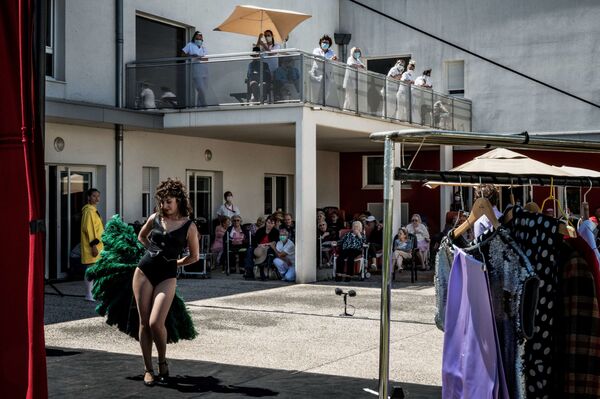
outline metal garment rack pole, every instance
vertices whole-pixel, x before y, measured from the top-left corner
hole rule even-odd
[[[371,133],[370,140],[384,142],[384,230],[382,280],[380,319],[379,387],[379,399],[388,399],[389,385],[390,314],[390,304],[391,292],[390,279],[391,229],[393,221],[393,205],[394,201],[392,184],[395,177],[394,156],[394,146],[395,142],[406,143],[421,143],[441,145],[451,145],[497,147],[504,147],[520,149],[537,149],[562,152],[575,152],[600,153],[600,141],[569,140],[559,137],[558,132],[553,133],[553,136],[540,135],[526,132],[518,133],[486,133],[409,129],[410,130]],[[589,186],[589,178],[575,178],[581,182],[586,181]],[[551,176],[542,176],[540,181]],[[598,132],[576,132],[580,133],[600,133]],[[439,178],[442,172],[435,172]],[[513,184],[516,180],[517,176],[513,176]],[[529,185],[529,177],[524,178]],[[481,175],[482,183],[485,176]],[[561,185],[554,180],[554,184]]]
[[[576,177],[541,175],[530,175],[524,176],[505,173],[479,172],[442,171],[424,170],[410,170],[402,168],[394,168],[394,180],[406,182],[424,182],[470,184],[487,184],[523,186],[527,185],[548,186],[552,184],[556,186],[583,187],[600,187],[600,178],[596,177]]]

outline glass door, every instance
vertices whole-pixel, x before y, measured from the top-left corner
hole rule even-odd
[[[214,174],[210,172],[192,171],[187,171],[187,180],[190,198],[190,200],[194,218],[205,218],[208,223],[212,220],[212,204],[213,186]]]
[[[54,166],[49,166],[48,170],[49,198],[49,208],[47,224],[49,228],[48,241],[48,255],[47,278],[52,279],[63,279],[71,275],[76,276],[82,272],[80,265],[80,252],[78,247],[81,237],[81,209],[86,204],[85,191],[92,187],[96,179],[96,169],[88,167]]]

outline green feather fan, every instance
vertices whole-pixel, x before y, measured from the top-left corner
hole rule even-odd
[[[97,313],[107,317],[106,322],[110,325],[116,325],[119,330],[138,340],[139,318],[133,293],[132,286],[133,275],[139,261],[145,253],[145,249],[139,241],[132,227],[124,223],[119,215],[115,215],[106,225],[102,238],[104,249],[95,265],[87,269],[86,278],[93,281],[92,294],[98,302],[96,309]],[[176,293],[165,322],[168,343],[175,343],[182,339],[191,340],[197,336],[191,317],[182,298]]]

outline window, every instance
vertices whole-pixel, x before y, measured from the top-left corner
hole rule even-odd
[[[464,61],[452,61],[446,62],[446,65],[448,94],[460,97],[464,97],[465,90],[464,89]]]
[[[190,199],[190,203],[194,218],[204,218],[208,221],[212,220],[212,206],[213,180],[214,174],[210,172],[192,171],[188,171],[187,174],[188,187]]]
[[[142,217],[149,217],[154,211],[156,206],[154,196],[154,188],[158,185],[159,173],[159,168],[155,167],[143,167],[142,180]]]
[[[396,63],[398,59],[404,59],[406,66],[412,57],[409,55],[403,55],[402,56],[379,58],[371,58],[367,59],[367,70],[371,71],[386,75],[389,71]]]
[[[288,177],[279,175],[267,175],[264,179],[264,214],[270,214],[279,210],[287,213],[288,199]]]
[[[136,15],[136,60],[163,58],[164,57],[177,57],[186,43],[186,29],[181,25],[174,23],[167,23],[154,18],[150,16],[144,16]]]
[[[363,156],[363,189],[383,189],[384,171],[384,156]]]
[[[54,45],[55,41],[54,32],[55,11],[54,4],[54,0],[46,0],[46,5],[47,9],[46,20],[45,46],[46,60],[45,59],[46,66],[46,76],[53,77],[55,76],[54,65]]]

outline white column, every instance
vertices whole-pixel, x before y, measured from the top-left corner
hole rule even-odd
[[[296,283],[307,283],[316,281],[317,260],[316,255],[316,206],[317,202],[316,183],[316,126],[308,110],[304,110],[302,119],[296,122],[295,129],[296,158],[295,185],[295,199],[296,209],[295,213],[296,233]]]
[[[394,204],[393,217],[392,233],[393,237],[401,226],[401,182],[394,179],[393,186],[393,192]],[[394,147],[394,167],[401,167],[402,163],[401,154],[401,145],[397,143]]]
[[[451,186],[440,186],[440,231],[445,227],[446,212],[450,210],[450,206],[452,202],[452,194],[453,190]],[[440,170],[443,171],[451,169],[453,166],[453,147],[446,145],[440,145]]]

